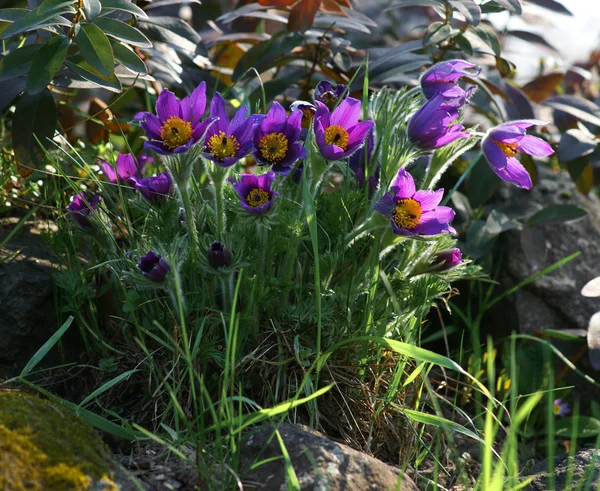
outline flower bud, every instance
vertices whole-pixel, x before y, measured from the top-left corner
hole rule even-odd
[[[212,268],[217,269],[231,265],[232,261],[232,255],[230,250],[221,242],[215,241],[210,246],[208,250],[207,258],[209,264]]]
[[[160,255],[156,255],[153,251],[149,251],[145,256],[141,257],[138,267],[143,275],[150,280],[158,283],[163,282],[171,267],[167,261]]]

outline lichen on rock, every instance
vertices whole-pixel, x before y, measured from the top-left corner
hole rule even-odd
[[[57,491],[86,491],[92,488],[108,491],[118,491],[118,487],[111,479],[114,469],[114,465],[104,444],[93,429],[66,409],[33,395],[14,391],[0,391],[0,489],[14,491],[34,490]]]

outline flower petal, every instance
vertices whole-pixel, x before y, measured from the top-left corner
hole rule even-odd
[[[211,102],[210,111],[210,116],[214,118],[218,118],[215,123],[211,129],[211,133],[217,133],[221,131],[226,132],[229,124],[229,120],[226,111],[225,102],[223,98],[218,91],[213,98]]]
[[[331,117],[330,112],[326,105],[318,101],[315,101],[317,108],[316,112],[314,116],[315,126],[317,121],[321,121],[323,128],[326,128],[332,125],[330,124]]]
[[[380,200],[374,205],[374,210],[386,216],[390,215],[396,206],[395,201],[393,196],[389,192],[384,194]]]
[[[203,80],[198,86],[190,95],[182,99],[181,106],[182,117],[184,120],[190,122],[194,126],[199,122],[205,111],[206,105],[206,85]]]
[[[533,186],[530,175],[524,167],[516,158],[512,157],[507,159],[507,166],[503,169],[493,169],[500,178],[504,180],[512,183],[524,189],[532,189]]]
[[[433,210],[441,201],[443,197],[444,193],[444,189],[440,189],[436,191],[418,190],[412,197],[421,204],[422,210],[426,211]]]
[[[339,125],[347,129],[357,124],[360,116],[361,106],[361,102],[355,98],[348,97],[338,105],[331,115],[331,125]]]
[[[416,191],[414,179],[411,174],[406,171],[407,170],[403,168],[398,171],[397,176],[390,189],[394,194],[396,198],[412,198]]]
[[[181,107],[180,103],[176,96],[172,92],[167,89],[161,91],[156,103],[156,109],[158,117],[162,126],[165,122],[165,121],[174,116],[182,119]]]
[[[550,145],[545,141],[539,138],[529,135],[525,135],[520,142],[520,150],[528,154],[533,156],[542,157],[550,155],[554,153],[554,151]]]

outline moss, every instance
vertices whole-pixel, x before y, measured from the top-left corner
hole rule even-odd
[[[112,474],[112,465],[106,448],[94,430],[70,412],[36,396],[10,391],[0,391],[0,490],[11,490],[86,491],[94,481],[103,481],[105,491],[118,489],[108,477]]]

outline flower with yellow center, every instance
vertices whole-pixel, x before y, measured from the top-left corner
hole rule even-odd
[[[190,122],[187,122],[176,116],[172,116],[165,121],[161,128],[161,138],[167,148],[171,150],[184,145],[192,138],[192,126]]]
[[[219,132],[210,137],[207,143],[208,150],[210,151],[217,160],[222,161],[226,158],[231,158],[235,157],[236,153],[239,149],[240,145],[236,138],[232,135],[227,135],[222,131]]]
[[[494,142],[502,151],[508,158],[515,157],[516,155],[519,151],[519,145],[518,143],[514,143],[510,144],[497,141],[494,140]]]
[[[282,133],[271,133],[264,136],[259,143],[259,149],[264,160],[271,164],[276,164],[286,157],[288,149],[288,138]]]
[[[268,203],[270,198],[268,192],[263,189],[259,188],[253,188],[248,194],[246,198],[246,203],[250,206],[254,208]]]
[[[346,149],[348,145],[349,137],[348,131],[341,126],[337,125],[333,125],[326,128],[324,132],[324,140],[326,145],[336,145],[343,150],[347,150]]]
[[[409,198],[399,200],[392,214],[392,218],[398,227],[407,230],[412,230],[416,228],[422,215],[422,209],[420,203],[414,199]]]

